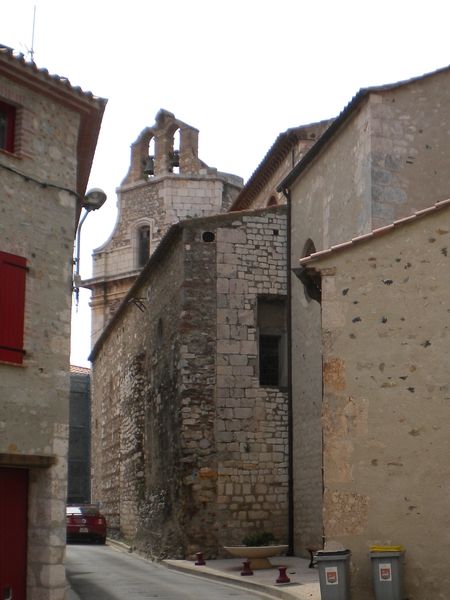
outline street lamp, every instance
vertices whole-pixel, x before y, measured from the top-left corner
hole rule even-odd
[[[75,293],[76,304],[78,307],[79,295],[79,289],[81,281],[80,272],[80,247],[81,229],[84,222],[90,212],[99,209],[106,201],[107,197],[104,191],[98,188],[93,188],[86,193],[82,203],[82,207],[85,211],[78,225],[76,237],[76,257],[74,261],[75,265],[75,271],[73,279],[73,289]]]

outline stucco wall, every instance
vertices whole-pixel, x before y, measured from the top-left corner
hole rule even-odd
[[[446,424],[450,417],[447,354],[450,332],[448,274],[449,268],[450,212],[446,209],[399,228],[393,232],[341,252],[317,264],[323,273],[322,321],[324,341],[324,394],[323,417],[324,445],[324,527],[326,539],[338,540],[352,551],[352,580],[356,597],[361,600],[372,599],[372,586],[367,553],[371,544],[403,544],[406,548],[406,596],[420,600],[449,598],[450,580],[446,563],[449,545],[444,533],[449,525],[447,498],[450,492],[448,458],[450,446]]]
[[[429,205],[429,203],[445,199],[450,196],[450,156],[448,151],[450,124],[450,74],[446,72],[418,80],[406,86],[382,94],[371,106],[372,184],[372,228],[384,225]]]
[[[304,254],[307,241],[312,240],[317,251],[347,241],[450,195],[448,132],[448,73],[444,72],[392,90],[369,94],[313,161],[292,185],[292,262],[294,266]],[[303,552],[306,544],[320,541],[321,531],[319,498],[321,494],[321,433],[319,419],[322,396],[320,324],[317,306],[305,299],[303,285],[294,280],[292,297],[293,357],[293,408],[294,430],[304,433],[295,442],[294,450],[295,494],[295,535],[297,552]]]

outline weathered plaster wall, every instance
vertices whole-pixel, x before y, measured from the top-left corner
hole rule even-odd
[[[343,130],[337,141],[325,150],[321,161],[313,164],[292,189],[292,263],[295,267],[299,258],[304,255],[308,239],[313,241],[316,251],[367,230],[370,214],[368,182],[370,178],[368,115],[364,112],[357,114],[351,126]],[[298,554],[305,554],[307,545],[321,543],[322,535],[322,434],[320,420],[322,398],[321,365],[320,311],[316,303],[305,296],[303,285],[293,275],[292,284],[293,427],[295,432],[293,449],[294,471],[294,502],[295,508],[294,529],[295,549]],[[359,190],[358,203],[354,197],[354,190]]]
[[[312,240],[317,251],[341,243],[393,221],[450,195],[448,143],[449,96],[447,88],[448,73],[443,73],[390,91],[370,94],[292,186],[292,261],[294,266],[304,254],[308,240]],[[294,437],[295,525],[296,550],[303,553],[305,544],[320,542],[321,530],[320,514],[321,478],[321,432],[318,418],[322,399],[322,378],[320,326],[318,307],[306,300],[302,284],[294,279],[292,296],[293,356],[293,401],[294,429],[302,434]]]
[[[324,447],[324,527],[326,539],[338,540],[352,550],[352,579],[355,597],[362,600],[372,599],[372,585],[367,552],[371,544],[404,544],[407,550],[405,576],[407,597],[421,600],[449,598],[450,580],[445,558],[449,550],[448,541],[443,533],[450,525],[447,504],[450,476],[448,461],[450,446],[446,424],[450,418],[447,352],[450,334],[450,310],[448,285],[450,230],[450,212],[446,209],[399,228],[392,232],[334,255],[318,264],[323,274],[322,324],[324,344],[324,398],[323,413]]]
[[[69,362],[72,255],[76,201],[74,194],[42,186],[0,167],[0,250],[25,257],[27,261],[24,347],[26,352],[22,367],[0,364],[0,453],[19,455],[55,455],[57,464],[51,468],[30,469],[28,549],[28,598],[59,600],[65,597],[66,586],[64,566],[65,532],[66,468],[68,430]],[[18,124],[23,154],[21,158],[0,152],[1,164],[43,181],[74,189],[76,181],[76,150],[79,119],[77,115],[55,103],[9,81],[0,80],[0,95],[7,101],[20,104]]]
[[[371,178],[373,204],[372,211],[372,228],[384,225],[427,206],[429,202],[434,202],[448,198],[450,194],[450,158],[448,150],[450,125],[450,98],[449,73],[442,73],[416,81],[412,83],[381,95],[371,105],[371,121],[372,169]]]

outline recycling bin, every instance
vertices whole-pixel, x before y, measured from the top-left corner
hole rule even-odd
[[[350,556],[351,554],[349,550],[331,552],[323,551],[318,551],[316,555],[316,560],[319,571],[319,577],[321,596],[322,600],[350,600]]]
[[[375,596],[375,600],[404,600],[403,575],[403,570],[405,550],[384,550],[381,548],[378,550],[371,550],[369,555],[371,561],[373,581]]]

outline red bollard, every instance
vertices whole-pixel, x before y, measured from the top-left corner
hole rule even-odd
[[[286,571],[287,567],[283,566],[280,566],[279,569],[279,576],[276,581],[276,583],[288,583],[290,582],[290,578],[287,576]]]
[[[201,552],[197,552],[196,554],[197,560],[194,565],[201,566],[206,564],[203,557],[203,553]]]
[[[249,560],[247,560],[243,562],[243,566],[242,570],[240,574],[243,576],[246,576],[253,575],[253,571],[251,569]]]

